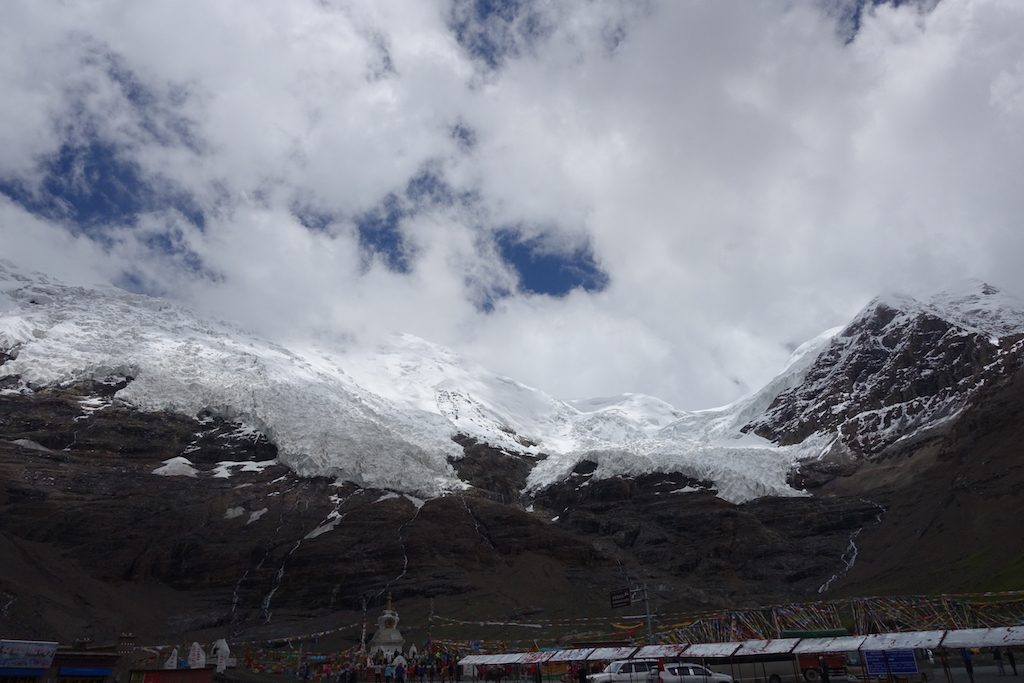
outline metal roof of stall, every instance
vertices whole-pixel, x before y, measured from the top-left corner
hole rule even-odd
[[[991,647],[1024,645],[1024,626],[1011,626],[993,628],[948,630],[941,644],[944,648],[966,647]]]
[[[834,636],[836,637],[803,638],[792,651],[797,654],[816,653],[854,652],[859,650],[865,639],[865,636]]]
[[[687,649],[684,656],[688,657],[707,658],[719,658],[732,656],[741,645],[737,642],[726,642],[724,643],[711,643],[691,644]]]
[[[635,659],[651,658],[678,657],[688,646],[688,644],[678,644],[650,645],[641,648],[631,657]]]
[[[946,631],[916,631],[907,632],[867,635],[860,649],[871,651],[878,651],[902,649],[928,649],[938,647]]]
[[[776,654],[786,654],[791,653],[801,639],[797,638],[787,638],[783,639],[755,640],[749,640],[742,643],[734,655],[738,656],[746,656]]]
[[[555,652],[553,656],[548,660],[549,662],[580,661],[586,660],[589,654],[594,651],[595,648],[578,648],[576,649],[564,650]]]
[[[606,661],[627,659],[638,649],[637,646],[623,646],[621,647],[605,647],[595,649],[587,658],[588,661]]]

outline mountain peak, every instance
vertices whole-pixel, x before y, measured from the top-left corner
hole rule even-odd
[[[877,330],[900,323],[902,318],[915,318],[921,315],[928,315],[954,324],[968,332],[975,332],[993,339],[1024,333],[1024,303],[1018,298],[987,282],[977,279],[965,279],[932,296],[922,299],[900,292],[887,293],[873,298],[844,330],[843,336],[849,336],[867,328]]]
[[[927,303],[939,316],[965,327],[996,338],[1017,334],[1024,333],[1024,302],[1012,295],[984,281],[974,279],[963,282],[945,291],[935,295]]]

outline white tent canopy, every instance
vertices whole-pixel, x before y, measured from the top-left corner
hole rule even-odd
[[[608,647],[595,649],[587,658],[588,661],[607,661],[627,659],[638,649],[636,646],[627,646],[625,647]]]
[[[917,631],[908,632],[868,635],[861,646],[861,650],[874,651],[918,649],[929,649],[938,647],[944,636],[945,631]]]
[[[1024,645],[1024,626],[1013,626],[994,628],[949,630],[942,641],[941,646],[945,648],[1014,646]]]
[[[866,651],[877,651],[972,647],[1001,647],[1024,646],[1024,625],[992,628],[905,632],[867,635],[808,638],[790,638],[717,643],[679,644],[593,648],[579,648],[556,651],[469,655],[458,662],[463,665],[478,665],[530,664],[546,662],[611,661],[631,658],[636,659],[671,658],[683,656],[690,658],[720,658],[786,654],[831,653]]]
[[[563,650],[555,653],[548,661],[552,662],[573,661],[581,661],[586,660],[594,648],[579,648],[577,649]]]
[[[685,657],[712,658],[722,658],[732,656],[741,645],[737,642],[727,642],[725,643],[713,643],[693,644],[689,646],[685,652]]]
[[[793,651],[793,650],[800,641],[800,638],[788,638],[784,639],[752,640],[745,641],[736,652],[734,656],[744,656],[777,654],[787,654]]]
[[[540,651],[536,652],[525,653],[520,660],[520,663],[525,664],[543,663],[552,657],[555,653],[555,651]]]
[[[676,644],[674,645],[650,645],[642,647],[633,655],[633,658],[641,659],[652,658],[678,657],[688,646],[688,644]]]
[[[797,654],[812,653],[825,653],[854,652],[859,650],[865,639],[865,636],[840,636],[836,637],[810,638],[802,639],[792,652]]]

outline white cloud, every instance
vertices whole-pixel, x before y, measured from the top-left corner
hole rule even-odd
[[[208,216],[203,231],[163,207],[118,230],[108,251],[8,204],[0,204],[0,253],[73,279],[133,272],[176,297],[269,334],[370,334],[394,328],[455,347],[497,370],[562,395],[650,392],[690,409],[727,401],[766,380],[783,363],[792,345],[846,319],[873,294],[886,289],[930,290],[963,276],[984,277],[1024,294],[1020,178],[1024,176],[1024,6],[1015,0],[942,0],[933,8],[879,6],[863,16],[859,32],[849,45],[820,2],[735,2],[535,3],[536,36],[524,18],[510,28],[497,21],[476,26],[516,49],[493,71],[464,52],[446,22],[462,15],[444,3],[158,2],[50,6],[29,0],[5,5],[0,29],[0,176],[39,180],[36,159],[57,150],[70,133],[108,139],[145,171],[193,194]],[[486,293],[514,287],[514,273],[487,243],[486,231],[504,224],[547,230],[550,242],[574,246],[588,241],[611,282],[606,291],[555,298],[515,295],[483,314],[477,305]],[[354,219],[406,185],[427,164],[474,201],[423,210],[400,224],[412,256],[410,273],[395,273],[360,250]],[[170,226],[218,279],[199,278],[178,258],[152,250],[143,239]],[[290,212],[296,201],[333,218],[325,231],[308,230]],[[457,123],[474,130],[476,144],[467,149],[451,133]],[[145,87],[144,106],[126,81]]]

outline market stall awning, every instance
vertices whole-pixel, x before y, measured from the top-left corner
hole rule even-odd
[[[854,652],[858,651],[865,640],[865,636],[834,636],[836,637],[803,638],[792,651],[797,654],[818,653]]]
[[[631,657],[635,659],[678,657],[688,646],[688,644],[672,644],[668,645],[650,645],[642,647]]]
[[[732,656],[741,644],[737,642],[730,642],[726,643],[711,643],[691,644],[686,650],[684,655],[688,658],[720,658]]]
[[[580,648],[576,649],[564,650],[555,653],[548,661],[553,662],[580,661],[586,660],[589,654],[593,652],[594,648]]]
[[[945,648],[1015,646],[1024,645],[1024,626],[1012,626],[993,628],[948,630],[941,644]]]
[[[608,661],[626,659],[630,657],[638,648],[635,646],[627,646],[623,647],[608,647],[595,649],[587,658],[588,661]]]
[[[783,639],[755,640],[749,640],[742,643],[734,656],[747,656],[777,654],[786,654],[791,653],[796,646],[800,642],[800,638],[787,638]]]
[[[946,631],[915,631],[908,632],[881,634],[874,634],[866,637],[860,649],[870,651],[900,650],[913,649],[929,649],[938,647]]]

